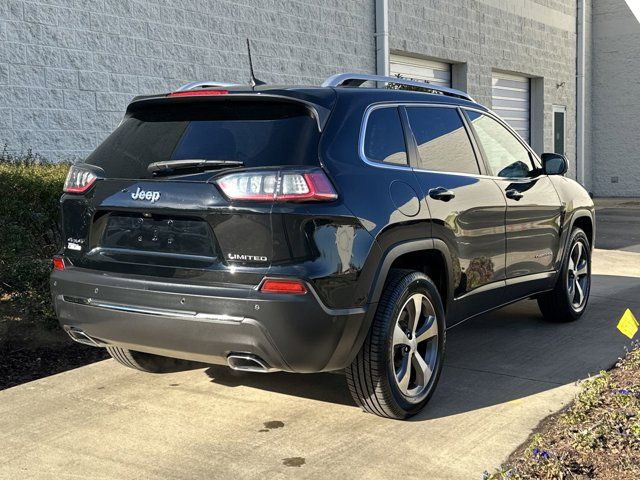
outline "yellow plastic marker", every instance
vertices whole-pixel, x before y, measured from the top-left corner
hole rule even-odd
[[[639,329],[639,324],[632,312],[628,308],[621,318],[617,326],[618,330],[632,340],[634,336],[635,336]]]

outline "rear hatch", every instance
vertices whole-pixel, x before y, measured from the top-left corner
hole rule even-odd
[[[158,98],[132,103],[119,127],[69,176],[82,180],[96,178],[87,190],[68,188],[62,200],[62,225],[66,242],[64,254],[75,266],[118,273],[184,279],[198,283],[225,282],[253,283],[267,271],[274,257],[274,240],[271,212],[274,200],[272,183],[284,181],[284,172],[309,173],[319,168],[318,148],[321,126],[317,112],[309,103],[255,94],[192,98]],[[255,195],[248,201],[235,193],[241,188],[248,191],[257,189],[263,195]]]

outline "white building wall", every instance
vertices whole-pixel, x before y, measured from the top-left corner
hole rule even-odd
[[[592,160],[593,188],[595,196],[616,196],[640,197],[640,130],[637,125],[640,114],[640,24],[633,14],[624,0],[593,0],[593,32],[592,121]]]

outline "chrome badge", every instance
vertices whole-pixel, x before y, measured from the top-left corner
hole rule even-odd
[[[228,259],[234,261],[240,261],[261,262],[267,262],[268,258],[265,256],[260,256],[241,254],[228,253],[227,256]]]
[[[143,190],[138,187],[136,192],[132,193],[131,198],[135,200],[149,201],[154,204],[160,198],[161,194],[159,191],[147,191]]]

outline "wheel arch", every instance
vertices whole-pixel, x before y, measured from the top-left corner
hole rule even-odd
[[[577,227],[582,229],[585,233],[589,240],[590,248],[593,249],[595,242],[595,224],[594,219],[590,211],[582,210],[575,213],[572,220],[571,227],[569,230],[571,232]]]
[[[391,268],[403,268],[421,271],[429,276],[437,286],[443,301],[445,312],[450,303],[449,298],[452,292],[451,277],[450,273],[452,265],[451,255],[445,242],[439,239],[429,238],[399,243],[389,248],[383,255],[383,259],[379,268],[369,296],[369,303],[378,303]]]
[[[560,269],[565,254],[568,248],[572,232],[576,226],[584,230],[590,242],[590,247],[593,251],[595,239],[595,219],[592,211],[587,209],[580,209],[572,212],[570,218],[565,222],[556,259],[556,270]]]
[[[430,260],[438,259],[439,263],[435,264],[429,264],[430,268],[425,272],[428,276],[430,271],[439,271],[440,285],[436,284],[441,295],[445,312],[448,312],[452,303],[453,295],[452,257],[446,243],[440,239],[428,238],[417,240],[412,240],[398,243],[390,247],[384,252],[383,257],[374,280],[370,289],[369,298],[369,307],[353,347],[350,357],[351,362],[360,349],[371,326],[376,311],[377,305],[388,277],[391,268],[409,268],[424,272],[423,268],[418,268],[414,265],[409,266],[402,262],[408,262],[418,257]]]

